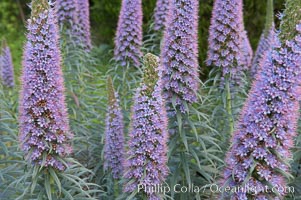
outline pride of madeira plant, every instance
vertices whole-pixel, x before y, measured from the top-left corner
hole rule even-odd
[[[3,85],[3,86],[11,88],[13,88],[15,84],[14,79],[14,69],[11,54],[10,49],[5,40],[2,43],[2,51],[0,54],[0,68],[1,78],[0,78]]]
[[[92,44],[91,43],[90,23],[90,17],[89,4],[89,0],[77,0],[78,4],[78,16],[80,36],[80,41],[83,46],[84,44],[84,48],[88,50],[91,49]]]
[[[209,46],[207,58],[207,65],[221,68],[223,78],[224,77],[228,77],[233,80],[239,78],[243,69],[243,66],[241,61],[242,57],[241,49],[243,38],[242,33],[243,29],[242,8],[242,0],[236,0],[232,1],[228,0],[216,0],[214,4],[209,32]]]
[[[154,25],[153,29],[156,31],[162,31],[164,30],[166,26],[166,22],[168,17],[169,8],[171,1],[172,0],[157,0],[156,5],[154,12]]]
[[[22,88],[20,104],[20,140],[22,148],[25,151],[27,159],[37,165],[44,167],[50,166],[62,172],[66,167],[61,159],[65,156],[72,152],[69,143],[73,136],[69,129],[68,119],[65,102],[64,90],[61,63],[60,51],[58,45],[58,32],[56,22],[53,11],[46,0],[41,1],[35,0],[31,3],[32,13],[28,26],[27,42],[24,51],[23,71],[22,80]]]
[[[299,113],[300,85],[301,45],[301,15],[300,13],[301,5],[299,0],[287,0],[286,7],[280,28],[279,39],[276,34],[272,43],[272,49],[267,55],[265,60],[260,67],[258,73],[257,78],[253,85],[248,98],[241,115],[237,128],[231,140],[232,144],[226,159],[226,167],[224,173],[223,186],[233,188],[245,188],[235,192],[224,193],[220,199],[237,199],[241,200],[256,199],[283,199],[288,192],[286,180],[293,177],[289,174],[289,162],[292,156],[291,150],[294,145],[294,141]]]
[[[79,12],[79,1],[77,0],[56,0],[54,4],[55,10],[55,15],[57,18],[58,23],[61,37],[60,36],[61,40],[60,43],[67,44],[67,46],[71,46],[68,44],[72,44],[72,46],[70,47],[76,48],[80,47],[89,48],[89,42],[86,37],[88,33],[89,29],[83,30],[84,26],[87,28],[89,28],[84,25],[79,23],[86,23],[85,15],[87,13],[84,11]],[[81,20],[79,20],[79,17],[81,17]],[[61,49],[65,49],[64,47]]]
[[[124,170],[124,166],[125,162],[124,153],[125,149],[124,148],[124,134],[123,115],[119,104],[119,100],[118,93],[114,89],[113,83],[111,78],[109,76],[108,81],[108,107],[106,121],[105,139],[104,154],[104,168],[112,171],[113,177],[115,179],[119,179],[122,177]]]
[[[192,119],[195,118],[201,120],[207,120],[198,114],[202,113],[195,110],[193,106],[197,104],[199,99],[198,92],[200,81],[198,77],[198,42],[198,15],[199,1],[195,0],[170,0],[169,12],[164,33],[160,57],[162,74],[163,96],[166,102],[167,111],[170,118],[169,128],[170,138],[169,147],[170,157],[169,164],[171,175],[168,180],[171,188],[178,184],[186,184],[190,185],[196,180],[202,182],[204,179],[200,177],[196,177],[195,174],[201,172],[205,177],[207,182],[210,176],[200,165],[206,165],[204,161],[202,164],[198,161],[204,159],[212,161],[212,157],[210,158],[210,154],[203,143],[201,133],[204,129],[203,125],[208,122],[194,124]],[[195,195],[191,194],[176,194],[171,190],[171,197],[176,199],[181,198],[194,199],[197,195],[199,199],[202,194]],[[213,141],[208,134],[208,140]],[[200,128],[200,132],[196,127]],[[208,152],[205,156],[204,152]]]
[[[77,0],[56,0],[55,2],[55,6],[57,18],[58,24],[59,22],[59,27],[66,26],[67,30],[74,31],[73,27],[78,25],[78,17],[77,13],[78,9],[78,5]]]
[[[245,57],[250,54],[248,49],[250,49],[248,46],[247,35],[244,29],[243,18],[243,0],[215,0],[213,8],[211,22],[209,30],[208,48],[206,64],[219,72],[221,77],[222,95],[221,99],[223,100],[224,108],[226,114],[225,118],[227,121],[228,136],[232,133],[234,128],[235,109],[233,107],[234,102],[238,99],[239,95],[233,95],[236,91],[236,86],[238,85],[242,87],[244,71],[250,63],[250,59]]]
[[[115,41],[114,58],[116,62],[122,66],[132,65],[135,67],[140,67],[140,59],[142,55],[141,49],[142,45],[142,0],[122,0],[122,4],[120,12],[119,17],[118,25],[116,33]]]
[[[167,21],[167,26],[164,35],[160,58],[161,56],[162,75],[163,95],[166,100],[168,112],[173,116],[176,109],[183,113],[188,112],[188,105],[197,101],[197,92],[199,84],[198,77],[198,46],[197,42],[198,36],[198,1],[192,0],[172,0],[170,7],[170,15]]]
[[[71,139],[74,137],[69,128],[68,117],[65,102],[63,79],[61,64],[61,58],[58,41],[59,37],[58,34],[57,19],[54,14],[54,10],[49,4],[47,0],[33,0],[31,4],[31,17],[28,23],[27,41],[24,50],[22,82],[22,88],[20,98],[19,115],[20,130],[19,139],[21,147],[25,154],[25,158],[28,162],[29,172],[26,173],[32,173],[31,194],[34,194],[35,188],[39,186],[39,196],[47,195],[50,200],[54,197],[62,199],[65,197],[74,195],[74,191],[70,193],[63,183],[69,184],[69,187],[73,187],[78,188],[77,194],[82,198],[88,197],[93,199],[89,192],[83,190],[82,187],[90,188],[90,185],[80,178],[65,172],[71,167],[73,172],[77,172],[75,161],[68,157],[71,152]],[[80,167],[81,173],[87,173],[86,169]]]
[[[152,189],[156,185],[163,184],[168,174],[167,159],[167,150],[168,130],[167,117],[163,98],[162,97],[162,83],[160,77],[159,62],[158,57],[151,54],[146,54],[144,58],[144,70],[143,79],[138,89],[134,98],[134,103],[132,111],[132,117],[129,137],[130,137],[128,145],[129,149],[127,156],[125,174],[126,183],[124,190],[132,195],[143,196],[150,200],[160,200],[162,194],[157,193]],[[143,190],[137,191],[139,185],[143,186]]]

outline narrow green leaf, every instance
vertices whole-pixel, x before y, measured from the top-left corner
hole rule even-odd
[[[51,176],[54,180],[55,181],[57,186],[59,190],[59,194],[61,194],[62,190],[61,183],[55,171],[51,168],[49,168],[49,171]]]
[[[188,159],[187,161],[185,153],[181,153],[181,163],[183,167],[184,172],[186,177],[187,184],[190,185],[191,183],[190,170],[188,164]]]
[[[49,174],[46,174],[45,177],[45,183],[44,184],[46,192],[48,199],[48,200],[52,200],[51,187],[50,183]]]
[[[74,200],[74,199],[70,193],[68,191],[63,188],[62,189],[62,193],[70,200]]]
[[[196,140],[198,141],[199,139],[197,131],[195,126],[191,120],[187,119],[187,120],[189,124],[192,129],[193,133],[194,132]]]

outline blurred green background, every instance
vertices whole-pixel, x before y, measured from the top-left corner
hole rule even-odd
[[[24,43],[26,30],[25,29],[26,20],[30,13],[29,4],[30,0],[0,0],[0,38],[6,38],[12,51],[15,68],[17,76],[20,74],[20,70],[22,55],[22,51]],[[113,40],[115,33],[121,2],[121,0],[90,0],[91,10],[91,17],[92,34],[94,45],[108,44],[113,46]],[[257,43],[264,26],[266,7],[266,0],[244,0],[244,21],[254,52],[256,49]],[[201,69],[206,72],[204,62],[206,58],[208,31],[210,20],[213,0],[200,0],[199,37],[199,55]],[[144,24],[144,30],[146,33],[148,28],[147,26],[151,20],[156,1],[157,0],[143,0]],[[284,8],[284,0],[274,0],[275,15],[277,16]],[[277,19],[275,16],[276,24],[278,23]]]

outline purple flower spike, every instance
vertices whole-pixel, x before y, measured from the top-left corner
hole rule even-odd
[[[36,165],[43,167],[52,167],[62,171],[66,167],[61,160],[71,152],[70,140],[73,136],[70,131],[65,101],[62,70],[61,67],[61,58],[58,41],[59,37],[57,23],[54,10],[50,6],[47,0],[33,0],[31,5],[32,9],[31,18],[28,22],[27,42],[24,50],[22,82],[22,86],[19,111],[20,133],[19,138],[22,150],[26,153],[26,159]]]
[[[240,120],[232,139],[232,145],[226,159],[226,168],[224,172],[224,186],[236,187],[244,187],[251,190],[246,190],[240,193],[224,194],[229,196],[233,199],[282,199],[285,194],[285,190],[280,190],[286,187],[284,173],[288,173],[289,167],[287,164],[292,155],[291,150],[294,144],[293,139],[296,134],[296,130],[299,112],[300,80],[301,48],[300,29],[298,33],[292,40],[287,41],[281,46],[280,42],[276,34],[273,40],[273,50],[268,53],[261,69],[257,74],[256,80],[253,84],[250,94],[242,112]],[[267,193],[266,188],[280,188],[278,198],[275,190],[271,193]],[[221,199],[228,199],[223,196]]]
[[[163,43],[161,51],[162,79],[163,89],[163,95],[167,102],[169,111],[173,110],[172,106],[184,113],[188,110],[188,104],[197,101],[197,92],[199,84],[198,77],[198,45],[196,41],[198,41],[198,1],[194,0],[172,0],[170,8],[170,15],[168,20],[166,29],[164,34]]]
[[[118,180],[123,175],[124,167],[124,132],[123,117],[119,103],[118,93],[115,92],[111,78],[109,76],[108,81],[108,110],[106,120],[105,140],[104,155],[105,161],[104,168],[112,170],[113,178]]]
[[[115,40],[114,59],[122,66],[126,66],[127,64],[131,64],[136,67],[140,67],[140,59],[142,55],[141,49],[142,45],[142,0],[122,0],[122,5],[119,17],[118,25]]]
[[[241,63],[243,67],[246,71],[250,69],[252,62],[253,55],[253,51],[249,41],[248,36],[246,31],[243,31],[242,36],[242,43],[241,52],[242,54],[241,59]]]
[[[243,39],[242,34],[244,30],[243,22],[242,9],[242,0],[215,0],[213,9],[212,14],[211,23],[209,31],[209,46],[206,64],[209,66],[221,67],[223,77],[231,74],[231,79],[233,79],[239,83],[239,78],[244,68],[242,64],[242,60],[241,47]]]
[[[91,42],[90,23],[90,16],[89,5],[89,1],[87,0],[77,0],[78,2],[78,15],[79,27],[81,35],[81,37],[80,39],[82,44],[86,46],[87,50],[91,48]]]
[[[264,63],[264,60],[266,56],[267,53],[271,51],[273,38],[274,37],[273,35],[275,32],[274,26],[272,26],[269,31],[269,32],[266,37],[265,33],[262,33],[253,61],[252,60],[251,74],[253,78],[255,77],[257,72],[260,70],[260,65],[261,67]]]
[[[77,10],[78,12],[78,1],[80,0],[56,0],[55,3],[55,5],[57,13],[58,22],[60,26],[66,25],[68,29],[72,30],[76,30],[78,28],[73,28],[79,24]]]
[[[4,40],[2,48],[2,53],[0,56],[0,63],[1,77],[3,85],[10,88],[14,87],[15,83],[14,82],[14,69],[11,54],[10,49],[6,43]]]
[[[172,0],[157,0],[155,9],[154,14],[154,30],[157,31],[161,31],[165,29],[169,10],[169,5],[171,1]]]
[[[126,169],[125,178],[128,180],[124,188],[125,192],[134,192],[138,187],[138,185],[142,185],[145,190],[144,194],[148,195],[148,199],[159,199],[161,198],[150,189],[157,184],[163,184],[168,174],[167,159],[167,146],[168,134],[167,119],[164,102],[161,94],[162,90],[160,75],[158,71],[158,57],[151,54],[147,54],[144,59],[145,67],[144,77],[139,88],[138,89],[134,99],[134,104],[132,112],[131,128],[130,132],[128,159],[126,163]]]

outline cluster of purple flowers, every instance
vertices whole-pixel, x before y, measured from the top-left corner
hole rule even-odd
[[[241,60],[241,64],[246,71],[249,70],[252,64],[253,52],[250,42],[248,38],[247,32],[245,31],[243,31],[242,35],[241,54],[242,52]]]
[[[168,17],[169,7],[169,3],[170,5],[171,0],[157,0],[155,9],[154,14],[154,30],[156,31],[160,31],[164,30],[166,26],[166,22]]]
[[[188,110],[188,104],[191,103],[196,102],[197,98],[196,94],[199,86],[198,75],[198,43],[195,41],[198,41],[198,1],[192,0],[172,0],[170,7],[170,15],[167,21],[167,25],[165,30],[161,52],[162,79],[163,89],[163,95],[167,102],[168,108],[168,112],[173,111],[173,107],[184,113]]]
[[[273,38],[274,38],[274,34],[275,30],[273,25],[270,29],[268,34],[262,33],[255,55],[252,62],[251,69],[251,75],[253,78],[255,77],[257,72],[260,71],[260,66],[263,66],[265,59],[267,53],[271,51]]]
[[[12,88],[15,85],[14,80],[14,69],[11,54],[9,46],[7,45],[5,41],[3,42],[2,51],[0,55],[0,70],[2,83],[4,86]]]
[[[78,12],[78,5],[77,1],[79,0],[56,0],[55,3],[55,5],[57,13],[58,22],[60,26],[67,25],[69,29],[70,28],[77,26],[79,22],[78,19],[77,10]],[[74,29],[73,29],[71,30],[76,30]]]
[[[142,0],[122,0],[122,5],[119,17],[118,25],[115,40],[115,44],[114,55],[115,61],[119,63],[122,66],[126,66],[127,64],[131,64],[136,67],[140,67],[140,59],[142,56],[141,48],[142,46]]]
[[[248,54],[249,49],[248,44],[246,33],[244,30],[243,20],[242,5],[242,0],[216,0],[214,4],[209,32],[209,48],[206,62],[208,66],[215,66],[221,68],[223,77],[230,75],[230,78],[238,82],[242,72],[245,69],[244,62],[248,64],[249,60],[243,57]],[[244,47],[247,51],[240,49]]]
[[[292,156],[290,150],[293,146],[293,139],[296,133],[299,105],[298,101],[300,94],[300,81],[301,50],[301,25],[297,25],[298,34],[291,40],[287,41],[281,46],[280,42],[275,33],[273,41],[273,50],[267,54],[264,64],[257,74],[256,80],[253,84],[249,97],[244,107],[237,129],[232,138],[232,145],[226,159],[226,168],[224,174],[224,182],[225,186],[238,187],[256,188],[256,191],[243,191],[231,194],[232,199],[237,199],[246,200],[250,198],[263,199],[281,199],[285,194],[285,190],[278,190],[278,198],[276,193],[265,193],[265,187],[284,188],[286,185],[283,173],[287,173],[289,169],[288,160]]]
[[[61,65],[61,58],[58,43],[58,33],[57,20],[53,8],[51,8],[47,0],[33,0],[32,5],[32,15],[28,22],[27,42],[25,46],[24,53],[22,81],[22,86],[19,111],[20,115],[20,133],[19,138],[22,149],[26,155],[26,159],[36,165],[44,167],[52,167],[59,170],[64,170],[66,166],[63,165],[62,159],[71,152],[70,140],[73,136],[69,129],[69,124],[65,102],[63,80]]]
[[[164,102],[162,95],[162,88],[158,66],[158,57],[148,53],[145,57],[145,71],[143,80],[134,98],[134,103],[132,113],[131,128],[130,132],[128,159],[126,163],[126,169],[125,178],[128,180],[124,189],[127,192],[132,192],[136,190],[139,184],[144,185],[145,188],[150,188],[157,184],[163,184],[164,181],[168,174],[167,159],[167,138],[168,140],[167,117]],[[146,194],[150,200],[160,199],[158,195],[153,191],[147,190]]]
[[[82,44],[86,46],[87,50],[91,48],[91,40],[90,25],[90,21],[89,0],[77,0],[78,2],[78,15],[79,27],[81,35],[80,40]]]
[[[119,105],[119,100],[117,91],[115,92],[111,78],[108,78],[108,109],[106,120],[105,138],[104,157],[105,161],[104,168],[112,170],[113,178],[117,179],[122,177],[124,170],[124,132],[123,117],[121,109]]]
[[[89,5],[89,1],[87,0],[56,0],[55,5],[57,13],[58,18],[58,22],[60,26],[65,26],[67,30],[67,34],[71,34],[74,40],[84,46],[84,48],[89,49],[91,48],[91,42],[90,23],[89,16],[90,18]]]

